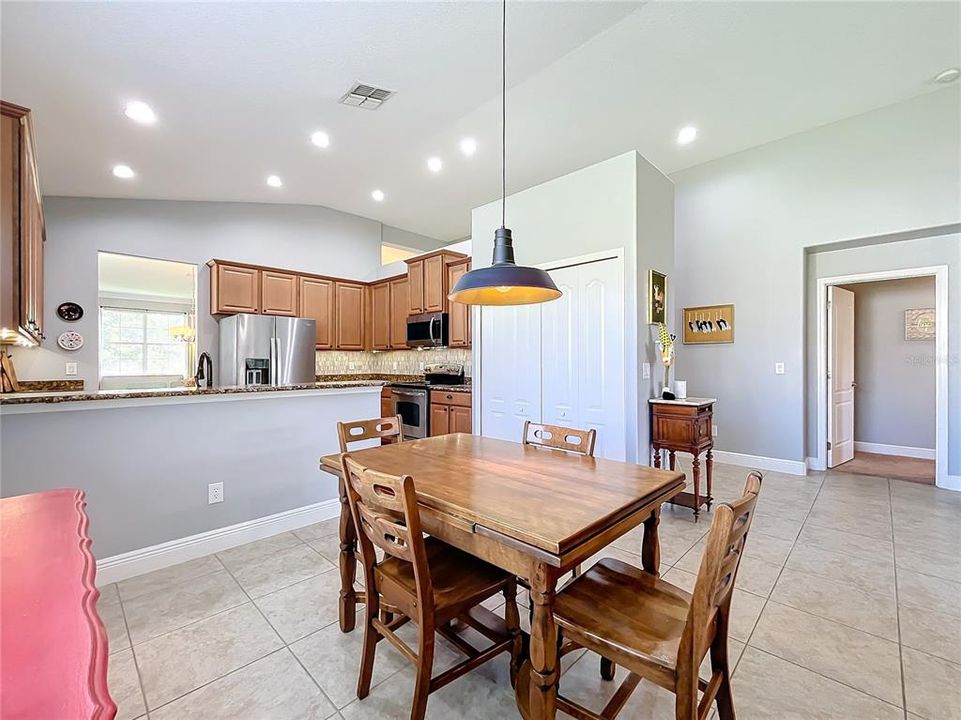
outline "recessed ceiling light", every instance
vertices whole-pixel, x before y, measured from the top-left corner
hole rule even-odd
[[[697,128],[693,126],[686,126],[679,131],[676,140],[678,144],[683,145],[689,144],[697,138]]]
[[[113,166],[112,172],[115,177],[125,179],[130,179],[135,177],[135,173],[129,166],[121,164]]]
[[[129,101],[125,107],[124,114],[130,119],[142,124],[150,125],[156,122],[156,115],[150,106],[141,101]]]
[[[430,171],[434,173],[440,172],[443,166],[441,158],[436,156],[430,157],[427,161],[427,166]]]
[[[323,148],[327,148],[331,142],[328,134],[322,131],[316,131],[311,136],[311,142],[316,146]]]
[[[271,187],[277,188],[282,187],[283,183],[280,177],[276,175],[269,175],[266,180],[266,183]]]
[[[385,198],[384,192],[378,189],[372,190],[371,196],[374,200],[378,202],[382,202]]]
[[[956,81],[961,77],[961,69],[957,68],[949,68],[936,75],[934,79],[936,83],[947,84]]]
[[[477,142],[472,138],[465,138],[460,141],[459,148],[464,155],[469,157],[476,153],[477,149]]]

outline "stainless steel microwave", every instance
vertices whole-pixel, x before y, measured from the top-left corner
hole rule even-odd
[[[438,312],[409,316],[407,322],[407,345],[412,348],[421,347],[447,347],[449,339],[449,317],[447,313]]]

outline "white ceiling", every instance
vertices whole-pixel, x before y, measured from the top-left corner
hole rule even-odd
[[[198,3],[2,3],[2,96],[34,109],[45,194],[323,204],[444,240],[468,235],[471,209],[499,196],[500,5],[488,2]],[[512,2],[508,10],[508,184],[509,193],[634,148],[668,173],[939,88],[929,80],[939,71],[961,64],[961,5],[953,2]],[[336,100],[357,80],[397,91],[397,95],[375,112],[340,106]],[[154,127],[137,126],[121,115],[128,99],[148,101],[160,118]],[[697,125],[699,138],[686,148],[673,143],[679,126]],[[481,149],[469,160],[458,154],[457,143],[465,134],[477,138]],[[139,174],[134,181],[117,180],[109,172],[115,163],[128,163]],[[331,134],[331,148],[322,151],[307,142],[316,128]],[[424,167],[427,156],[442,155],[445,169],[435,176]],[[265,186],[265,177],[275,172],[285,180],[281,190]],[[378,205],[369,197],[375,187],[386,191],[387,201]]]
[[[137,296],[148,297],[155,300],[169,300],[173,301],[194,300],[196,291],[196,266],[191,264],[119,254],[102,252],[98,254],[99,268],[99,293],[114,296]]]

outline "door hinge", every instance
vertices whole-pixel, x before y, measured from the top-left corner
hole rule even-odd
[[[829,370],[826,375],[827,379],[831,379],[831,373]]]
[[[831,441],[827,441],[826,446],[827,444],[827,450],[831,450],[832,448],[832,443]]]

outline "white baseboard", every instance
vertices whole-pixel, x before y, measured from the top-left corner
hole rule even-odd
[[[941,488],[956,491],[961,491],[961,475],[947,475],[945,483],[937,486]]]
[[[790,460],[751,455],[718,450],[714,450],[713,454],[716,461],[755,469],[766,470],[802,476],[807,474],[807,462],[798,460]]]
[[[184,562],[283,532],[296,529],[338,516],[340,512],[340,500],[336,497],[329,500],[228,526],[98,560],[97,565],[97,585],[102,586]]]
[[[866,452],[885,455],[898,456],[932,460],[936,460],[936,450],[933,448],[924,448],[874,443],[855,441],[854,446],[856,451]]]
[[[820,459],[816,457],[806,457],[806,464],[808,471],[819,471],[824,469],[820,465]]]

